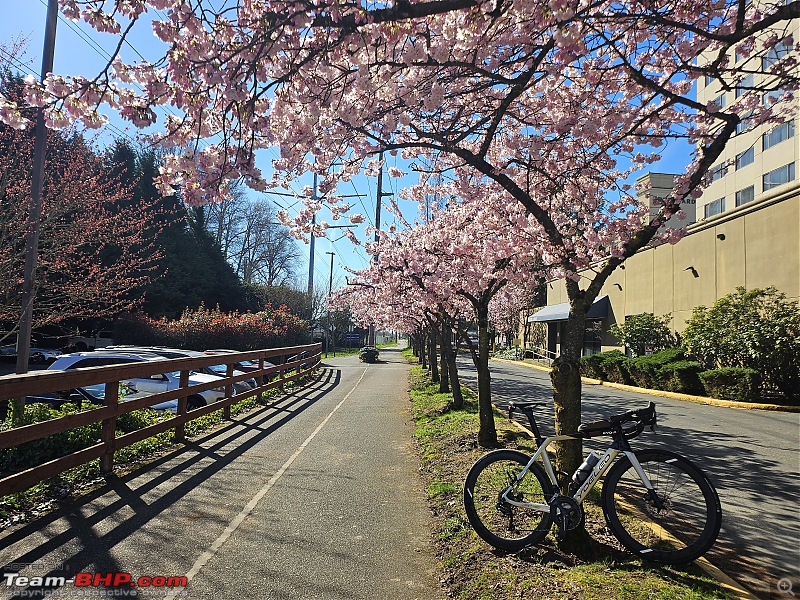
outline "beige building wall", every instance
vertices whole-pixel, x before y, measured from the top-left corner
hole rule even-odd
[[[672,314],[674,331],[682,331],[694,308],[701,305],[708,306],[740,285],[748,289],[774,286],[794,300],[800,301],[800,184],[795,182],[744,206],[690,226],[685,237],[675,245],[666,244],[641,251],[626,261],[607,281],[600,295],[609,295],[610,305],[609,317],[603,321],[603,332],[614,322],[623,323],[626,316],[647,312],[659,315]],[[548,283],[548,305],[568,302],[563,279]],[[605,332],[602,341],[604,348],[617,346],[616,340]]]

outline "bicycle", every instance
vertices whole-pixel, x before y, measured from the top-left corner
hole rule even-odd
[[[721,527],[722,515],[719,497],[713,485],[701,470],[684,457],[669,451],[653,449],[633,452],[628,442],[642,433],[647,426],[654,430],[657,420],[655,405],[652,401],[649,406],[581,425],[576,433],[542,438],[532,409],[545,403],[525,402],[510,404],[509,420],[517,409],[527,415],[538,448],[532,456],[516,450],[495,450],[485,455],[474,464],[467,475],[464,488],[465,509],[470,523],[481,538],[498,549],[513,552],[540,542],[556,522],[559,541],[563,540],[567,530],[578,527],[584,520],[582,502],[601,477],[607,473],[602,487],[601,504],[607,526],[624,547],[644,558],[668,564],[688,563],[699,557],[713,545]],[[613,441],[603,454],[593,450],[569,481],[569,474],[554,471],[546,448],[556,440],[583,439],[610,435]],[[614,462],[621,453],[625,456]],[[566,487],[567,495],[560,493]]]

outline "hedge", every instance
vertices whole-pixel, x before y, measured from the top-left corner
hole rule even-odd
[[[648,355],[630,359],[617,349],[581,358],[581,374],[586,377],[623,384],[682,393],[703,393],[704,389],[698,374],[704,369],[699,362],[686,360],[684,351],[679,348],[672,348]]]
[[[759,373],[753,369],[736,367],[726,367],[699,373],[699,378],[702,382],[706,391],[711,397],[749,402],[756,401],[760,398],[761,379]]]

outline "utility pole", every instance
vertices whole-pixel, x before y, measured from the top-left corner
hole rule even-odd
[[[327,313],[327,328],[330,338],[332,344],[333,352],[333,356],[336,357],[335,350],[335,336],[331,328],[331,308],[329,303]],[[332,281],[334,261],[335,252],[325,252],[330,255],[330,266],[329,289],[329,298],[332,292]],[[327,359],[328,347],[326,343],[326,357]]]
[[[382,191],[383,173],[383,166],[382,166],[384,154],[385,153],[381,152],[379,158],[381,165],[378,175],[377,180],[376,211],[374,241],[378,244],[380,237],[379,233],[381,225],[381,206],[383,197],[393,195],[390,193],[385,193]],[[370,324],[368,331],[368,346],[376,346],[376,334],[374,325]],[[374,261],[378,261],[378,255],[376,254]]]
[[[312,231],[310,241],[309,271],[308,278],[308,290],[309,302],[313,301],[314,276],[315,240],[313,229],[316,223],[316,213],[312,218]],[[313,195],[312,197],[316,202],[317,198],[317,174],[314,172],[313,179]]]
[[[28,372],[33,318],[33,305],[35,294],[36,265],[38,258],[38,246],[40,226],[46,143],[46,128],[43,108],[38,108],[36,120],[35,142],[31,178],[31,190],[30,227],[26,241],[21,313],[17,341],[17,350],[16,373],[20,374]],[[54,53],[58,12],[58,0],[48,0],[46,23],[41,74],[41,81],[53,71]]]

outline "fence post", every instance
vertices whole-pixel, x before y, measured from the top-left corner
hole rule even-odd
[[[264,385],[265,381],[264,382],[265,378],[263,373],[258,376],[256,380],[257,382],[257,386],[260,387]],[[264,365],[265,359],[262,357],[260,357],[258,363],[259,372],[264,369]],[[264,398],[264,393],[262,390],[259,394],[259,402],[262,402]]]
[[[231,403],[224,405],[223,412],[223,420],[231,420]],[[225,395],[226,399],[230,399],[233,394],[233,386],[231,383],[227,383],[225,387]],[[226,377],[229,378],[233,377],[233,373],[234,369],[233,364],[227,364]]]
[[[101,457],[100,471],[104,474],[111,474],[113,471],[113,464],[115,440],[116,420],[119,403],[119,381],[106,383],[104,389],[104,405],[114,408],[113,414],[110,418],[102,420],[102,425],[101,440],[104,446],[104,453]]]
[[[184,394],[178,398],[177,416],[180,417],[187,413],[187,396]],[[181,423],[175,427],[175,440],[179,442],[185,442],[185,424]],[[179,385],[181,389],[185,389],[188,386],[189,370],[183,370],[180,375]]]
[[[279,378],[280,382],[279,387],[282,393],[284,390],[284,370],[282,367],[279,371]],[[286,363],[286,355],[285,353],[281,355],[280,362],[281,367]]]

